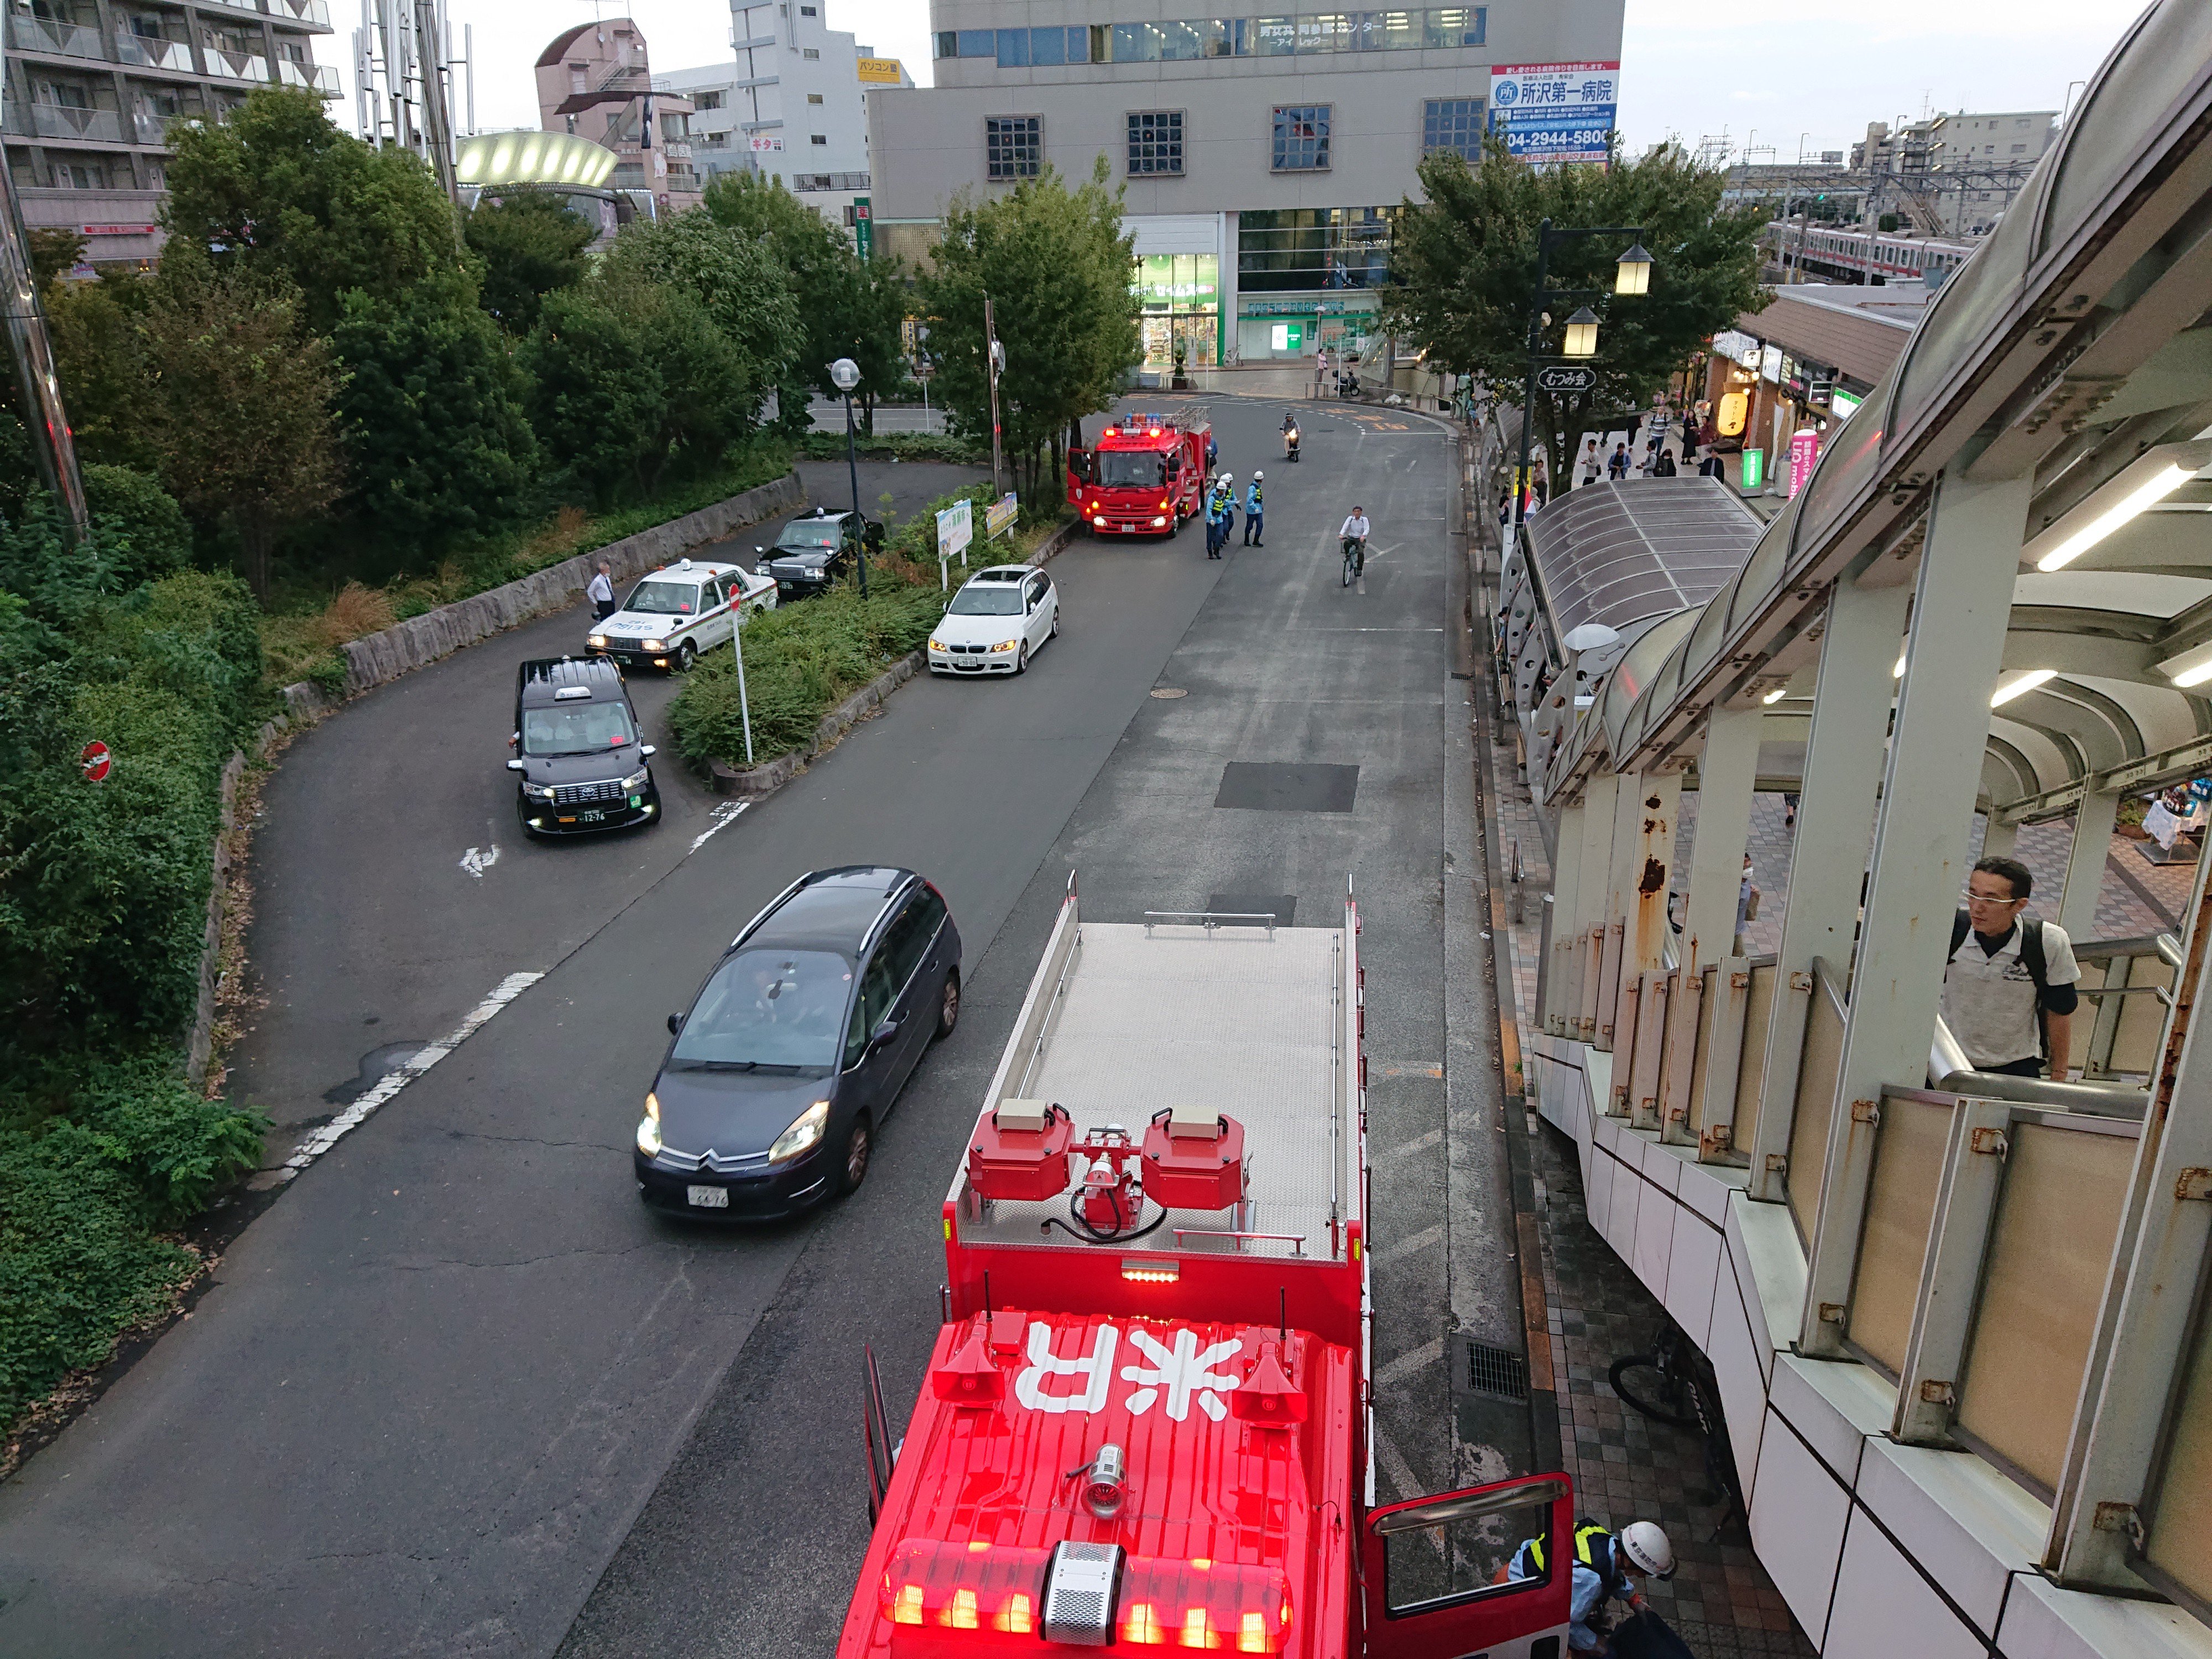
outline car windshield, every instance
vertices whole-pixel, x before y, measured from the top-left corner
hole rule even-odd
[[[654,614],[693,615],[699,610],[700,589],[696,584],[663,580],[649,580],[641,582],[632,592],[623,608],[630,611]]]
[[[969,616],[1013,616],[1024,613],[1023,588],[1021,583],[989,583],[970,582],[956,595],[949,608],[949,614]]]
[[[621,702],[583,702],[523,711],[521,752],[540,757],[594,753],[629,744],[636,739],[628,709]]]
[[[1097,454],[1097,480],[1102,487],[1147,488],[1164,488],[1166,475],[1164,459],[1158,453],[1106,451]]]
[[[839,521],[833,520],[801,520],[787,524],[779,537],[778,546],[789,549],[821,548],[836,547],[840,540],[841,528]]]
[[[837,1062],[854,972],[852,963],[834,952],[811,950],[751,949],[739,951],[717,969],[684,1023],[671,1054],[672,1063],[701,1066],[832,1068]]]

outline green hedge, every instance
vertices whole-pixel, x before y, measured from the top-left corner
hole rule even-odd
[[[258,607],[235,578],[174,569],[173,505],[149,482],[108,468],[94,493],[95,537],[87,546],[64,550],[47,524],[0,525],[0,756],[12,780],[0,802],[0,991],[11,1016],[0,1028],[0,1427],[75,1369],[102,1361],[118,1334],[161,1310],[196,1264],[191,1252],[158,1236],[259,1161],[262,1119],[202,1097],[182,1081],[182,1039],[196,1005],[224,763],[264,715]],[[82,775],[78,751],[95,738],[110,746],[113,770],[98,784]]]
[[[990,452],[988,445],[951,435],[915,433],[888,433],[874,435],[855,434],[855,448],[860,459],[896,459],[905,461],[937,461],[961,464],[988,464]],[[800,453],[808,459],[845,460],[848,453],[845,434],[841,430],[834,432],[813,431],[804,435],[800,441]]]
[[[944,610],[945,597],[934,588],[872,578],[872,595],[864,602],[849,582],[826,595],[764,612],[747,623],[743,636],[755,760],[762,763],[810,744],[819,720],[835,704],[880,674],[890,663],[922,646]],[[718,650],[695,667],[671,711],[672,726],[680,752],[702,769],[712,760],[742,765],[745,749],[734,656]]]

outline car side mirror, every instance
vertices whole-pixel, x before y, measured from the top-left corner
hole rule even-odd
[[[641,750],[641,757],[649,758],[657,754],[657,746],[651,744],[644,744]]]
[[[679,1034],[684,1021],[684,1016],[679,1012],[671,1012],[666,1018],[667,1028],[672,1035]]]
[[[891,1039],[900,1028],[901,1021],[896,1016],[887,1018],[871,1033],[870,1044],[872,1048],[881,1046]]]
[[[505,763],[507,769],[515,772],[522,772],[525,769],[525,762],[519,758],[511,758]]]

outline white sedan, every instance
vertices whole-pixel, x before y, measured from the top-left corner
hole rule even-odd
[[[1060,631],[1060,605],[1056,589],[1045,572],[1031,565],[1003,565],[981,570],[970,578],[955,596],[928,642],[928,665],[933,674],[1023,673],[1033,654]]]
[[[617,611],[592,624],[586,640],[589,653],[612,657],[628,667],[646,665],[681,672],[688,670],[697,656],[718,645],[727,645],[739,622],[777,605],[777,586],[774,579],[744,571],[733,563],[684,559],[653,571],[637,583]]]

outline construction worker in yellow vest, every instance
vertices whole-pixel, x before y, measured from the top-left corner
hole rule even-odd
[[[1576,1654],[1607,1655],[1612,1649],[1599,1624],[1599,1610],[1608,1597],[1620,1600],[1638,1612],[1645,1604],[1638,1585],[1647,1577],[1669,1580],[1674,1570],[1674,1553],[1664,1531],[1654,1522],[1638,1521],[1626,1527],[1617,1537],[1599,1523],[1585,1519],[1577,1522],[1573,1537],[1569,1648]],[[1540,1536],[1523,1540],[1505,1571],[1509,1581],[1542,1577],[1547,1572],[1547,1540]]]

